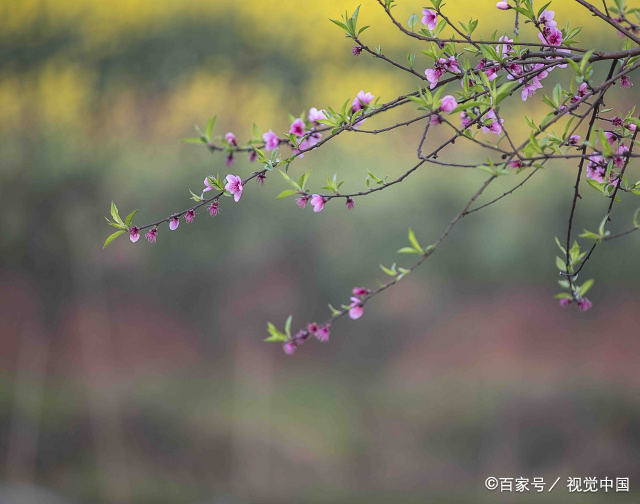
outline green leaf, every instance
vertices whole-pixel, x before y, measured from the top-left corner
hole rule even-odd
[[[103,249],[108,245],[114,240],[121,235],[127,231],[123,230],[119,230],[109,236],[106,240],[104,244]]]
[[[330,304],[328,304],[328,306],[332,313],[332,316],[336,316],[341,314],[341,311],[336,309]]]
[[[422,253],[422,249],[417,240],[415,234],[411,228],[409,228],[408,237],[410,242],[416,251],[419,251],[419,253]]]
[[[140,210],[136,209],[127,216],[125,220],[125,224],[128,228],[129,227],[132,220],[135,215],[135,214]]]
[[[584,55],[581,61],[580,66],[580,71],[583,76],[584,74],[590,59],[594,52],[594,50],[591,50],[584,54]]]
[[[608,213],[603,219],[600,224],[599,229],[598,228],[600,236],[603,236],[604,234],[604,230],[607,222],[609,218],[610,213]]]
[[[350,31],[349,30],[345,24],[341,22],[336,20],[330,19],[331,23],[332,22],[346,31]]]
[[[395,270],[393,269],[386,268],[385,266],[381,265],[379,266],[381,269],[381,270],[387,274],[387,275],[395,277],[397,274]]]
[[[544,4],[539,10],[537,14],[537,18],[539,18],[542,13],[552,2],[547,2],[549,3]]]
[[[501,102],[505,98],[509,95],[514,88],[519,85],[518,81],[513,81],[507,82],[503,84],[497,89],[496,98],[497,102],[496,104]]]
[[[606,194],[602,184],[601,184],[596,181],[591,179],[587,179],[587,182],[590,186],[598,191],[603,194]]]
[[[579,288],[579,293],[581,297],[585,295],[592,287],[594,283],[594,279],[589,279],[583,284]]]
[[[564,261],[564,260],[558,257],[556,257],[556,265],[559,270],[563,272],[565,272],[567,271],[565,262]]]
[[[268,322],[268,331],[270,336],[263,341],[270,342],[286,342],[288,339],[286,335],[278,330],[271,322]]]
[[[120,218],[118,210],[114,202],[112,200],[111,205],[111,214],[114,221],[124,226],[126,226],[125,225],[121,218]]]
[[[411,31],[415,31],[414,28],[418,21],[418,17],[415,13],[411,15],[408,21],[408,25]]]
[[[409,68],[413,69],[415,61],[415,53],[408,53],[407,55],[407,59],[409,64]]]
[[[282,191],[276,198],[276,200],[278,200],[295,194],[299,194],[299,191],[293,190],[284,190],[286,191]]]
[[[398,250],[397,253],[408,254],[422,254],[422,252],[421,250],[417,250],[413,248],[409,247],[405,247]]]
[[[585,229],[583,233],[578,236],[582,238],[597,240],[595,241],[600,240],[601,236],[595,233],[591,232]]]
[[[208,138],[211,138],[212,135],[214,130],[216,120],[216,116],[214,114],[214,116],[210,118],[206,126],[205,133]]]
[[[484,165],[480,165],[475,168],[484,171],[492,175],[495,175],[494,171],[491,167]]]
[[[307,181],[312,171],[307,171],[307,172],[300,176],[299,181],[298,179],[298,184],[300,187],[300,188],[304,190]]]
[[[292,315],[289,315],[289,316],[286,321],[285,326],[285,332],[290,339],[291,333],[291,327],[292,319]]]

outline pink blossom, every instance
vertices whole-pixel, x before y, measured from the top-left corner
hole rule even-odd
[[[445,95],[447,96],[443,97],[442,102],[440,108],[443,112],[447,113],[451,113],[457,108],[458,104],[454,97],[451,95]]]
[[[549,11],[545,9],[540,15],[539,20],[538,18],[539,23],[543,25],[548,28],[553,28],[557,26],[557,22],[553,20],[555,14],[554,11]]]
[[[300,142],[298,146],[300,148],[292,148],[292,152],[298,156],[299,158],[303,158],[304,156],[304,151],[308,150],[309,146],[308,139],[305,139]]]
[[[254,151],[252,151],[249,156],[249,160],[250,162],[254,162],[257,158],[257,153]]]
[[[329,340],[330,332],[330,325],[326,325],[318,330],[315,335],[316,338],[321,342],[326,342]]]
[[[514,51],[513,46],[510,44],[514,41],[506,36],[501,36],[498,41],[502,43],[496,47],[496,51],[499,53],[501,52],[504,59],[509,53]]]
[[[509,168],[517,169],[521,168],[525,166],[523,162],[519,160],[515,160],[508,163],[508,165]]]
[[[225,134],[225,138],[228,143],[232,146],[237,146],[237,142],[234,133],[230,132],[229,132]]]
[[[262,185],[263,187],[266,179],[266,175],[264,172],[260,172],[259,174],[258,172],[256,179],[257,183]]]
[[[310,203],[314,208],[313,207],[314,212],[319,212],[323,210],[324,206],[327,201],[327,199],[317,194],[313,194],[311,198]]]
[[[461,129],[467,129],[472,122],[472,120],[464,111],[460,113],[461,123]]]
[[[562,64],[558,64],[554,67],[550,67],[549,70],[550,71],[554,70],[556,67],[562,69],[567,68],[567,64],[565,63],[560,63]],[[559,48],[555,51],[559,53],[569,54],[571,54],[571,50]],[[563,58],[562,56],[558,56],[556,57],[551,57],[545,58],[548,60],[558,60]]]
[[[509,80],[515,80],[515,78],[519,78],[524,72],[524,67],[521,65],[513,63],[512,63],[507,66],[508,73],[507,78]]]
[[[615,187],[619,185],[621,178],[619,174],[611,174],[608,183],[608,185]]]
[[[498,122],[494,109],[490,109],[483,117],[483,124],[481,127],[482,131],[486,134],[491,132],[499,136],[502,132],[502,125],[504,121],[502,118]],[[491,121],[490,123],[487,123],[487,119]]]
[[[613,145],[614,142],[618,140],[619,137],[618,136],[615,132],[611,131],[607,131],[606,130],[605,135],[610,145]]]
[[[561,31],[554,27],[552,28],[543,30],[543,33],[538,33],[538,37],[543,43],[547,44],[547,43],[553,46],[561,46],[563,38]]]
[[[507,3],[509,2],[502,1],[501,2],[497,2],[496,7],[498,9],[503,10],[507,10],[513,8]]]
[[[481,58],[475,68],[476,69],[481,70],[487,67],[488,62],[487,58]],[[492,63],[493,65],[493,62]]]
[[[589,92],[588,86],[586,82],[583,82],[580,86],[578,92],[578,96],[581,98],[586,96],[590,93]]]
[[[316,123],[320,121],[321,120],[327,120],[324,110],[318,110],[317,108],[313,107],[309,110],[308,118],[310,122],[314,122]]]
[[[169,224],[170,230],[175,230],[178,228],[179,224],[179,220],[177,216],[173,216],[170,220]]]
[[[304,135],[306,130],[306,127],[304,121],[300,118],[296,118],[298,119],[295,119],[290,128],[289,133],[295,134],[296,136],[300,137]]]
[[[436,67],[435,69],[426,69],[425,74],[427,79],[430,83],[430,89],[434,89],[436,86],[440,78],[444,73],[444,69],[440,67]]]
[[[549,75],[548,71],[544,69],[545,65],[541,63],[534,65],[534,70],[540,70],[540,71],[536,76],[539,80],[543,80],[544,79]]]
[[[491,67],[489,68],[483,72],[491,83],[494,80],[498,77],[498,68],[496,67]]]
[[[229,153],[226,158],[225,162],[226,166],[232,166],[234,160],[234,156],[233,153]]]
[[[521,97],[523,101],[525,101],[536,93],[537,89],[541,89],[543,86],[539,81],[538,77],[534,77],[529,84],[525,85],[521,93]]]
[[[315,146],[322,138],[322,134],[317,132],[315,132],[310,135],[309,136],[306,141],[308,145],[308,148],[311,148]]]
[[[311,335],[315,336],[317,332],[319,329],[318,324],[314,322],[307,324],[307,330]]]
[[[139,228],[135,227],[130,227],[132,228],[129,228],[130,239],[133,243],[137,242],[140,236],[139,232]]]
[[[589,157],[589,162],[587,166],[586,173],[587,178],[589,178],[600,183],[604,183],[604,177],[606,173],[606,162],[602,156],[597,154],[594,154]]]
[[[185,221],[188,223],[192,223],[196,215],[194,210],[192,209],[191,209],[187,211],[185,215]]]
[[[353,294],[360,297],[365,296],[369,293],[369,290],[365,288],[361,287],[354,287],[352,291]]]
[[[637,128],[636,124],[632,123],[629,123],[624,125],[624,127],[630,131],[635,132]]]
[[[240,200],[243,190],[243,186],[241,177],[228,174],[226,178],[227,182],[225,189],[231,193],[234,197],[235,202],[238,202]]]
[[[268,151],[273,150],[278,147],[279,143],[279,140],[277,135],[271,130],[263,135],[263,139],[265,143],[265,149]]]
[[[611,120],[612,125],[616,127],[620,127],[623,125],[623,121],[621,117],[617,116],[614,116]]]
[[[362,47],[360,46],[354,46],[352,50],[352,54],[355,56],[359,56],[360,55],[362,51]]]
[[[624,168],[623,167],[625,162],[625,158],[624,154],[628,152],[629,152],[629,147],[626,145],[620,145],[617,150],[616,154],[618,154],[613,158],[614,160],[614,164],[620,169]]]
[[[283,344],[283,350],[286,355],[293,355],[295,352],[297,345],[298,344],[294,341],[287,341],[287,342]]]
[[[460,73],[461,71],[459,67],[458,63],[454,56],[451,56],[447,59],[441,58],[439,59],[439,63],[448,71],[452,73]]]
[[[569,305],[570,304],[572,300],[567,298],[564,298],[560,300],[560,305],[561,307],[565,307]]]
[[[352,302],[350,306],[349,312],[349,316],[352,320],[356,320],[360,318],[363,314],[363,309],[360,298],[354,297],[350,297]]]
[[[579,301],[578,302],[578,307],[581,312],[587,311],[588,310],[592,307],[592,303],[589,299],[585,298],[584,298]]]
[[[633,84],[631,81],[630,77],[627,75],[623,75],[621,78],[621,87],[624,88],[630,88]]]
[[[587,178],[591,179],[599,183],[604,183],[605,169],[596,165],[587,167],[586,174]]]
[[[346,200],[346,205],[348,210],[353,210],[355,206],[355,201],[353,198],[349,197]]]
[[[428,29],[432,31],[436,28],[437,24],[437,13],[433,10],[429,9],[425,9],[421,11],[423,15],[422,24],[426,25]]]
[[[442,117],[438,114],[433,114],[430,119],[430,123],[432,124],[436,124],[437,125],[442,123],[443,121]]]
[[[307,203],[311,198],[310,196],[306,195],[304,195],[296,200],[296,204],[302,209],[304,209],[305,208]]]
[[[203,192],[203,193],[206,192],[213,190],[214,190],[214,187],[211,185],[208,177],[207,176],[204,180],[205,189],[204,187]]]
[[[149,242],[150,243],[156,243],[157,231],[157,227],[155,227],[145,234],[145,239],[146,237]]]
[[[356,112],[363,109],[372,102],[374,98],[373,94],[369,92],[365,93],[364,90],[361,90],[354,99],[352,105],[352,112]]]
[[[213,217],[217,216],[220,212],[220,210],[218,204],[218,200],[215,200],[208,206],[208,210],[211,216]]]
[[[578,90],[578,94],[571,99],[571,103],[577,103],[582,98],[589,95],[590,94],[587,83],[583,82],[580,86]]]
[[[568,142],[569,145],[577,145],[580,141],[581,137],[578,135],[573,135],[569,137]]]

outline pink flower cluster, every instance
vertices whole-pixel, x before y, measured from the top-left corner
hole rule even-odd
[[[311,335],[321,342],[328,342],[330,335],[330,324],[319,326],[316,322],[308,323],[306,331],[302,329],[283,344],[283,351],[288,355],[293,355],[297,347],[303,344]],[[356,287],[351,290],[353,295],[350,299],[351,303],[347,313],[352,320],[356,320],[363,316],[363,308],[364,298],[371,293],[368,289],[360,287]]]
[[[433,69],[425,69],[425,75],[430,84],[430,89],[434,89],[438,83],[440,78],[447,72],[458,74],[461,72],[457,61],[454,56],[450,56],[447,58],[439,58],[438,62],[436,62]]]
[[[542,43],[554,46],[560,46],[563,40],[563,36],[561,31],[557,29],[557,22],[553,20],[555,15],[554,11],[549,11],[545,9],[540,15],[538,19],[538,25],[541,31],[538,36]]]
[[[481,129],[484,134],[493,133],[501,136],[503,129],[502,125],[505,119],[498,119],[494,109],[489,109],[484,115],[480,121]],[[460,115],[461,121],[461,129],[468,129],[470,125],[473,121],[467,113],[463,111]]]
[[[354,113],[364,109],[373,101],[374,97],[373,93],[367,92],[365,94],[364,90],[360,90],[362,91],[358,92],[352,103],[352,112]]]
[[[594,304],[587,298],[582,298],[576,301],[577,306],[580,311],[584,312],[590,309]],[[560,306],[565,307],[570,305],[574,301],[566,298],[560,300]]]
[[[626,158],[625,154],[629,152],[629,146],[621,142],[624,140],[624,134],[613,131],[604,132],[608,142],[612,146],[618,141],[618,146],[613,156],[604,156],[599,153],[594,153],[590,155],[586,170],[586,174],[587,178],[608,186],[616,186],[620,183],[621,173],[612,169],[622,170],[626,162]],[[614,117],[611,121],[612,125],[618,128],[622,127],[631,131],[635,131],[636,127],[634,123],[625,124],[621,117]],[[606,174],[610,163],[613,165],[608,178]]]
[[[330,325],[326,325],[319,327],[317,323],[314,322],[307,325],[307,330],[301,330],[287,341],[283,345],[283,352],[288,355],[293,355],[297,347],[301,345],[311,336],[315,337],[319,342],[328,342],[330,335]]]
[[[363,314],[363,298],[367,296],[370,292],[369,290],[361,287],[355,287],[352,291],[353,296],[350,299],[351,302],[349,310],[349,316],[352,320],[356,320],[360,318]]]

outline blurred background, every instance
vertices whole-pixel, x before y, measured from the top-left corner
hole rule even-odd
[[[286,187],[280,177],[270,176],[263,188],[252,181],[238,206],[224,199],[221,215],[213,219],[205,211],[173,233],[161,226],[156,245],[120,238],[103,251],[110,201],[115,200],[123,216],[138,207],[137,224],[155,221],[189,206],[189,188],[199,194],[205,174],[250,174],[256,167],[240,156],[229,170],[222,157],[181,141],[217,113],[216,133],[235,132],[241,142],[251,137],[254,122],[264,131],[286,132],[289,112],[340,106],[363,88],[386,101],[416,89],[419,82],[367,56],[352,57],[350,43],[329,20],[359,5],[353,1],[312,2],[121,0],[110,1],[12,0],[0,2],[0,213],[0,503],[210,504],[275,503],[551,502],[561,498],[585,502],[637,502],[640,482],[639,304],[638,237],[634,235],[598,248],[584,275],[596,278],[592,310],[583,314],[557,306],[554,236],[564,234],[576,166],[559,162],[538,174],[520,192],[462,221],[439,250],[418,272],[367,305],[363,319],[336,323],[329,344],[309,343],[287,358],[279,345],[263,343],[267,320],[281,327],[292,312],[294,329],[328,318],[327,303],[344,304],[353,285],[374,287],[380,264],[409,263],[394,252],[405,244],[409,226],[425,244],[433,241],[486,177],[483,173],[425,166],[400,186],[357,201],[354,212],[332,202],[319,214],[296,208],[293,199],[273,200]],[[346,134],[292,165],[294,175],[313,169],[309,187],[317,189],[336,172],[349,191],[362,189],[367,172],[395,177],[412,165],[420,126],[380,136]],[[363,40],[401,61],[424,47],[397,32],[374,0],[363,0],[359,23],[372,25]],[[555,1],[556,21],[586,26],[578,38],[584,48],[613,49],[621,45],[613,30],[586,15],[574,2]],[[495,10],[495,1],[457,0],[446,7],[453,19],[481,18],[478,34],[511,33],[513,15]],[[487,476],[562,478],[553,494],[501,494],[484,490]],[[630,494],[567,496],[566,477],[630,477]],[[512,136],[528,135],[523,115],[540,119],[546,114],[539,92],[535,99],[502,110]],[[596,229],[609,202],[585,188],[576,228]],[[638,101],[639,80],[631,90],[613,92],[606,105],[625,114]],[[629,228],[637,202],[625,194],[611,225],[614,232]],[[481,162],[485,155],[458,143],[444,154],[460,162]],[[366,124],[372,128],[412,117],[416,110],[407,105]],[[423,6],[403,0],[394,12],[403,23]],[[501,179],[483,201],[514,186],[522,176]],[[415,67],[422,72],[429,62],[418,53]],[[548,91],[561,76],[558,70],[546,82]],[[444,125],[431,142],[445,137]]]

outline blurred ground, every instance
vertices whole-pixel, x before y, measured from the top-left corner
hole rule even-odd
[[[295,325],[327,317],[326,303],[344,303],[353,285],[374,286],[379,263],[392,264],[410,226],[426,241],[437,235],[483,179],[482,174],[429,168],[407,185],[358,202],[354,212],[331,204],[320,214],[299,210],[290,199],[273,202],[284,183],[272,176],[264,188],[251,184],[239,206],[226,205],[214,221],[204,211],[173,234],[161,229],[157,245],[120,239],[103,252],[109,203],[114,198],[123,214],[140,207],[139,222],[153,221],[188,205],[188,189],[199,190],[204,174],[228,172],[223,159],[180,141],[216,113],[218,134],[231,130],[246,139],[255,121],[263,131],[287,129],[287,113],[340,104],[363,88],[388,101],[418,85],[368,57],[352,58],[349,44],[329,20],[358,2],[214,2],[32,0],[0,3],[0,153],[0,211],[3,215],[0,252],[0,503],[232,503],[525,502],[563,501],[636,503],[640,481],[639,314],[637,235],[599,249],[585,274],[596,278],[592,311],[582,314],[557,308],[554,235],[564,232],[573,170],[560,163],[546,170],[518,194],[461,222],[445,245],[416,275],[367,305],[363,320],[336,324],[330,344],[307,344],[291,359],[263,341],[267,319],[279,325],[293,312]],[[367,168],[378,175],[403,173],[412,159],[419,130],[409,128],[384,137],[344,137],[291,167],[296,174],[313,168],[312,188],[337,171],[353,190],[363,186]],[[630,477],[631,494],[567,496],[566,485],[547,495],[501,495],[483,489],[487,477]],[[365,1],[360,22],[371,25],[366,40],[400,59],[422,48],[397,35],[375,1]],[[587,47],[616,48],[620,40],[569,2],[556,2],[556,20],[587,25],[579,38]],[[482,34],[511,29],[493,2],[455,1],[449,6],[452,17],[480,17]],[[578,227],[596,228],[607,203],[588,192],[580,209]],[[508,112],[514,132],[525,133],[524,115],[545,115],[535,101]],[[624,200],[613,225],[626,230],[637,202]],[[638,86],[608,105],[626,113],[637,101]],[[401,2],[396,14],[403,21],[422,6]],[[448,154],[463,162],[474,158],[474,152],[455,148]],[[240,158],[231,171],[247,175],[255,168]],[[403,109],[372,127],[410,114]],[[513,186],[510,178],[494,189],[496,195]]]

